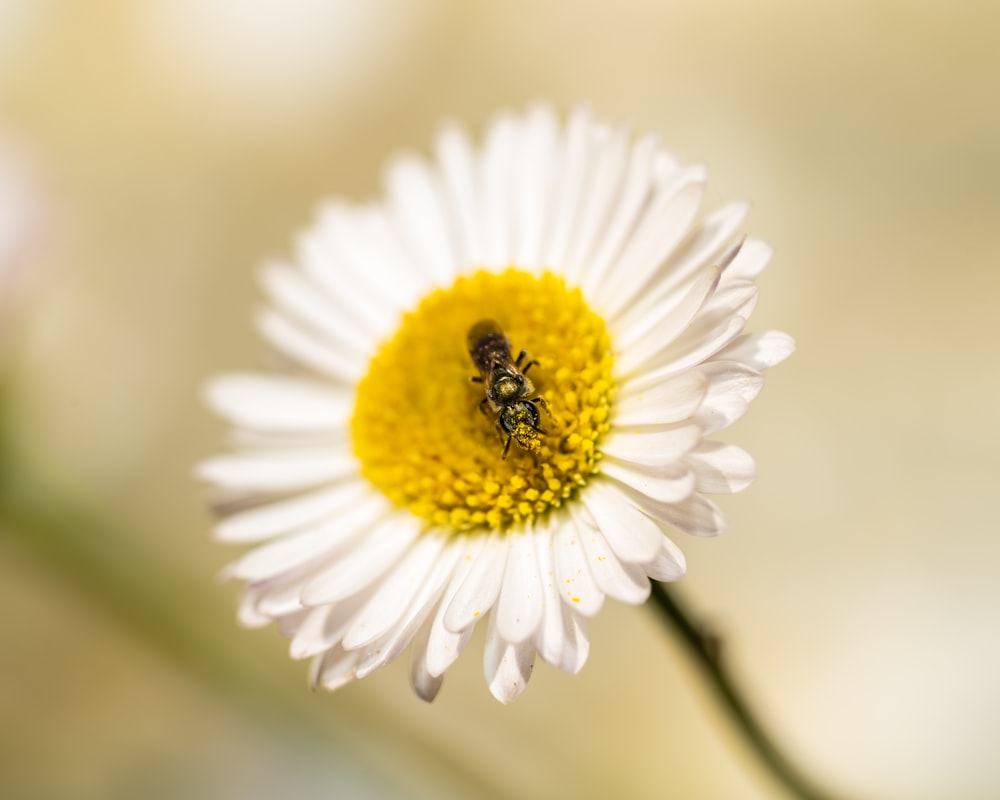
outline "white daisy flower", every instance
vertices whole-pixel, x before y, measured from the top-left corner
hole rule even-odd
[[[732,204],[698,220],[707,172],[702,166],[683,166],[649,135],[633,140],[626,128],[598,124],[587,109],[575,111],[563,128],[550,108],[540,104],[523,115],[502,114],[490,125],[479,149],[457,125],[446,125],[437,137],[434,163],[406,154],[387,168],[383,201],[362,205],[331,201],[297,242],[293,262],[267,264],[260,278],[271,303],[257,318],[259,330],[290,367],[282,374],[233,374],[215,379],[206,390],[209,404],[235,426],[234,452],[202,463],[199,474],[226,494],[218,539],[258,545],[229,567],[228,575],[247,584],[240,617],[249,626],[278,621],[295,658],[312,658],[312,681],[331,690],[369,674],[410,648],[412,688],[430,701],[479,622],[489,616],[484,667],[490,690],[503,703],[518,697],[528,682],[536,658],[574,674],[588,657],[587,623],[608,598],[639,606],[650,595],[650,580],[673,581],[685,574],[685,560],[670,535],[714,536],[725,530],[725,518],[705,494],[741,491],[754,478],[754,463],[741,448],[706,438],[741,417],[762,386],[762,371],[789,356],[794,342],[783,332],[743,333],[758,294],[754,282],[772,253],[761,240],[735,238],[747,206]],[[513,366],[496,356],[508,345]],[[483,356],[483,331],[495,334]]]

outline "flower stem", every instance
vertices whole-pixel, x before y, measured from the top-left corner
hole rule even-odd
[[[794,796],[806,800],[834,800],[834,795],[816,786],[779,748],[761,725],[737,687],[722,658],[721,640],[708,626],[693,619],[690,612],[679,602],[673,591],[664,584],[652,580],[652,599],[666,622],[685,643],[750,745],[775,778]]]

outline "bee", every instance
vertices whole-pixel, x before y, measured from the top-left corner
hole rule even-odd
[[[534,383],[527,377],[528,370],[539,362],[533,360],[523,363],[528,353],[522,349],[516,359],[511,358],[511,342],[496,320],[484,319],[475,323],[468,332],[467,341],[470,357],[481,375],[471,378],[473,382],[484,383],[485,396],[479,407],[485,414],[487,405],[497,414],[496,427],[506,439],[501,458],[507,457],[512,440],[528,452],[537,452],[540,447],[539,435],[546,433],[539,426],[540,417],[538,407],[548,410],[544,398],[535,395]]]

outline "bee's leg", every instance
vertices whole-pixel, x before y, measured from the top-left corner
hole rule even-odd
[[[496,422],[496,429],[502,440],[505,435],[507,437],[505,443],[502,453],[502,459],[506,460],[510,446],[512,435],[505,431],[501,423],[500,418]]]
[[[470,378],[470,382],[477,383],[483,383],[483,378],[480,376],[473,376],[471,377]]]
[[[540,405],[544,411],[548,414],[549,418],[555,421],[555,417],[554,416],[549,408],[547,403],[543,397],[539,396],[530,401],[534,404]],[[532,427],[538,432],[544,435],[548,435],[547,431],[543,429],[536,423]],[[556,428],[560,427],[557,421],[556,423]]]
[[[527,355],[526,349],[522,349],[519,354],[514,364],[521,370],[523,374],[527,374],[527,373],[531,366],[537,365],[539,362],[533,359],[529,361],[526,365],[522,367],[521,364],[524,359]]]
[[[484,416],[488,416],[487,408],[487,404],[489,401],[489,399],[484,397],[480,402],[478,407]]]

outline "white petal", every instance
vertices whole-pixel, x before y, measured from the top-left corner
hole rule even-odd
[[[661,149],[656,152],[653,166],[655,181],[655,192],[658,193],[665,187],[676,182],[681,172],[681,165],[677,158],[671,153]]]
[[[325,651],[311,659],[308,672],[308,684],[310,691],[315,692],[319,686],[322,673],[324,660],[328,653]]]
[[[582,276],[581,287],[587,296],[601,296],[611,280],[620,280],[621,276],[609,274],[623,246],[636,224],[640,212],[653,183],[653,161],[657,148],[657,136],[648,135],[639,139],[631,148],[620,198],[616,204],[611,219],[586,268],[586,273]]]
[[[299,608],[297,611],[283,615],[278,620],[278,629],[281,635],[287,638],[293,635],[303,620],[310,611],[307,609]]]
[[[634,377],[627,380],[628,391],[637,391],[653,386],[666,378],[680,373],[699,364],[714,355],[722,356],[720,351],[741,333],[746,323],[742,317],[731,317],[720,322],[716,327],[709,331],[697,330],[693,327],[664,351],[656,356],[654,364],[647,364],[648,371],[639,373]]]
[[[629,134],[626,128],[620,127],[612,131],[598,129],[596,135],[597,143],[592,155],[593,163],[591,178],[585,190],[580,216],[571,239],[568,261],[565,265],[565,274],[572,283],[580,284],[585,275],[594,249],[606,227],[608,219],[619,195],[627,163]]]
[[[669,343],[683,331],[718,285],[720,270],[714,266],[705,266],[672,292],[654,304],[645,308],[641,314],[635,313],[626,314],[610,323],[617,351],[626,352],[637,345],[641,345],[649,338],[653,338],[655,346],[661,347]]]
[[[421,524],[416,518],[407,513],[393,514],[372,531],[351,550],[340,557],[333,565],[314,576],[302,589],[301,597],[304,604],[309,606],[337,602],[366,588],[387,571],[407,549],[420,534]]]
[[[428,643],[428,648],[434,648],[433,652],[429,650],[426,667],[429,673],[433,675],[442,675],[454,663],[470,641],[475,630],[475,622],[459,633],[450,632],[444,625],[443,621],[439,623],[435,620],[432,636]]]
[[[299,659],[313,656],[339,644],[352,623],[355,616],[368,600],[368,593],[362,593],[343,601],[332,605],[321,606],[310,610],[309,614],[290,643],[290,654],[292,658]]]
[[[257,605],[260,595],[260,591],[249,589],[245,591],[240,603],[237,614],[238,621],[245,627],[250,628],[258,628],[263,627],[273,622],[273,618],[259,612]]]
[[[431,619],[425,623],[423,630],[415,638],[411,648],[410,677],[411,687],[418,697],[426,702],[432,702],[440,691],[444,678],[443,674],[432,675],[428,670],[426,657],[427,653],[428,639],[427,634],[431,624]]]
[[[586,636],[586,624],[581,616],[560,599],[558,581],[555,571],[551,526],[542,526],[536,533],[536,542],[538,553],[538,565],[542,575],[545,598],[545,612],[535,638],[535,645],[542,660],[571,674],[577,674],[587,660],[588,644]]]
[[[314,228],[299,236],[297,243],[297,256],[304,269],[327,289],[328,294],[339,299],[344,297],[344,286],[350,286],[350,312],[362,320],[374,341],[380,342],[395,329],[401,312],[410,308],[430,279],[417,270],[412,254],[404,253],[397,241],[396,231],[386,219],[383,211],[378,206],[359,206],[330,200],[321,208],[318,220]]]
[[[331,481],[357,473],[357,462],[348,452],[286,451],[217,456],[198,464],[197,473],[201,479],[212,482],[220,486],[248,490],[281,491],[304,488]]]
[[[695,424],[680,424],[667,429],[650,431],[646,429],[629,430],[613,429],[602,441],[600,448],[605,454],[623,461],[652,466],[662,466],[677,463],[683,455],[693,449],[701,438],[701,430]]]
[[[496,629],[495,614],[491,616],[484,653],[484,671],[491,693],[502,703],[507,704],[519,697],[526,687],[533,669],[535,651],[533,643],[529,641],[518,644],[509,644],[503,640]]]
[[[579,614],[564,606],[563,611],[563,620],[565,629],[562,658],[559,668],[568,673],[574,675],[581,671],[589,656],[589,639],[586,619]]]
[[[533,532],[529,527],[527,531],[509,532],[510,546],[504,573],[503,583],[494,613],[497,619],[497,628],[501,637],[509,643],[519,643],[533,636],[541,621],[544,601]]]
[[[727,522],[723,514],[714,503],[701,495],[696,494],[682,503],[675,504],[673,509],[676,513],[673,519],[664,519],[672,526],[684,532],[697,536],[713,537],[723,534],[727,527]]]
[[[667,582],[677,580],[686,573],[686,561],[682,551],[665,535],[661,537],[660,549],[654,558],[642,566],[650,577],[659,581]]]
[[[422,662],[418,661],[414,661],[411,670],[411,687],[420,699],[426,702],[432,702],[438,694],[443,683],[443,676],[433,677],[429,676],[422,668]]]
[[[685,463],[652,466],[622,463],[606,458],[601,464],[602,473],[619,484],[629,487],[656,501],[667,503],[678,502],[687,498],[695,491],[696,482],[694,475]]]
[[[519,134],[518,122],[507,113],[493,121],[487,133],[481,161],[481,180],[483,203],[481,225],[484,249],[484,266],[496,268],[508,267],[512,256],[512,225],[514,181],[517,163],[516,159]]]
[[[460,633],[452,632],[445,626],[444,619],[447,610],[459,589],[463,584],[476,559],[486,542],[486,536],[474,535],[467,542],[465,551],[457,566],[431,623],[426,650],[426,669],[431,676],[440,676],[454,663],[468,642],[474,630],[474,624],[467,627]]]
[[[509,536],[494,531],[484,544],[483,548],[476,557],[468,574],[449,605],[444,616],[445,628],[457,633],[474,624],[493,607],[499,594],[504,574],[509,544]]]
[[[355,672],[358,678],[363,678],[396,659],[411,642],[427,619],[432,607],[439,600],[465,544],[450,539],[439,554],[426,578],[417,590],[400,619],[381,637],[361,648],[362,653]]]
[[[536,633],[535,643],[539,656],[549,664],[556,666],[561,662],[564,643],[563,616],[563,603],[561,599],[554,564],[553,542],[551,526],[546,519],[535,528],[535,541],[539,571],[542,580],[543,614],[541,623]]]
[[[312,281],[322,289],[328,302],[337,305],[340,310],[369,342],[375,343],[383,338],[392,319],[396,307],[391,294],[371,280],[370,272],[358,276],[354,267],[341,253],[344,238],[350,241],[356,233],[358,227],[351,222],[343,225],[339,220],[349,215],[352,221],[357,215],[357,210],[338,201],[329,201],[320,208],[313,228],[297,235],[295,242],[295,261]],[[345,302],[344,285],[351,285],[350,303]]]
[[[374,343],[359,325],[356,319],[335,303],[305,274],[301,271],[277,262],[270,262],[260,270],[260,280],[263,287],[277,307],[290,317],[325,337],[339,352],[355,361],[359,372],[363,369]]]
[[[694,274],[709,265],[721,265],[719,254],[723,246],[730,240],[745,217],[748,207],[745,203],[735,203],[722,208],[707,217],[663,263],[649,279],[647,289],[627,307],[622,309],[620,317],[620,327],[625,330],[675,296]]]
[[[414,260],[419,261],[421,271],[439,284],[448,285],[458,269],[454,245],[454,233],[437,177],[424,160],[410,156],[403,156],[395,159],[387,168],[385,181],[388,201],[408,252]]]
[[[360,482],[354,482],[302,495],[286,500],[272,502],[231,515],[216,526],[214,533],[217,540],[232,542],[247,542],[260,541],[317,522],[346,509],[367,492],[367,488]]]
[[[632,605],[639,605],[646,601],[650,592],[649,582],[643,569],[636,565],[620,561],[616,556],[601,533],[592,527],[575,511],[573,516],[577,519],[580,539],[588,561],[588,565],[596,583],[604,593],[621,602]]]
[[[756,469],[752,458],[747,452],[733,444],[705,440],[697,449],[688,455],[687,461],[696,476],[698,492],[721,493],[734,493],[744,490],[756,478]]]
[[[794,338],[780,331],[765,331],[746,335],[734,341],[716,354],[716,360],[731,360],[738,361],[758,371],[762,371],[780,363],[794,352],[795,346]]]
[[[726,280],[740,279],[753,280],[759,276],[769,262],[773,254],[773,249],[764,241],[754,238],[747,238],[744,242],[742,247],[732,262],[726,269],[724,276]]]
[[[355,678],[355,666],[359,656],[357,652],[346,652],[338,646],[327,652],[322,659],[322,668],[319,681],[325,689],[333,691],[347,684]]]
[[[298,572],[286,573],[258,584],[253,584],[254,588],[261,587],[261,592],[257,602],[257,611],[274,619],[278,619],[304,611],[299,598],[301,587],[301,578]]]
[[[581,492],[580,499],[589,511],[594,522],[618,557],[625,562],[643,563],[652,559],[658,551],[663,534],[659,527],[632,502],[606,481],[594,480]]]
[[[542,264],[543,233],[547,226],[558,132],[558,125],[551,107],[539,103],[529,111],[525,119],[519,156],[520,169],[516,180],[515,193],[514,243],[513,262],[521,268],[538,271]]]
[[[434,282],[433,276],[425,274],[415,267],[413,254],[400,238],[388,211],[381,206],[372,204],[353,208],[353,213],[346,223],[350,230],[341,230],[336,242],[336,250],[343,254],[346,265],[370,287],[376,288],[391,299],[387,309],[390,319],[397,318],[393,311],[408,310],[419,301]],[[365,298],[352,287],[351,299],[357,302]],[[343,296],[343,285],[338,292]]]
[[[356,618],[341,643],[346,650],[354,650],[365,646],[384,634],[398,622],[417,593],[427,580],[440,553],[446,542],[446,537],[440,534],[428,533],[420,537],[407,554],[383,580]]]
[[[228,573],[234,577],[254,581],[265,580],[297,567],[309,561],[330,555],[344,544],[367,530],[387,512],[386,502],[380,497],[372,494],[369,488],[363,485],[357,492],[358,498],[351,508],[338,517],[300,532],[288,535],[252,550],[228,568]]]
[[[310,449],[345,450],[349,449],[349,424],[346,419],[342,425],[325,432],[310,432],[306,431],[288,432],[265,431],[253,429],[235,427],[230,429],[226,438],[227,445],[238,451],[278,452],[288,449]]]
[[[358,366],[357,362],[345,356],[332,345],[323,341],[279,313],[269,309],[264,309],[256,315],[255,322],[259,333],[273,348],[295,362],[327,377],[348,385],[353,383],[357,376]]]
[[[676,303],[664,303],[662,308],[650,313],[648,317],[629,331],[632,337],[639,336],[636,340],[630,342],[628,337],[623,337],[619,345],[620,354],[615,363],[615,370],[621,376],[627,376],[644,367],[651,361],[655,361],[692,323],[699,311],[717,287],[720,275],[718,268],[709,267],[690,286],[677,294]]]
[[[557,194],[554,199],[551,229],[545,249],[544,263],[551,267],[559,267],[566,263],[572,238],[592,163],[590,155],[594,146],[593,119],[589,108],[580,108],[570,115],[566,128],[562,150],[563,157],[555,190]]]
[[[302,611],[302,604],[298,602],[297,589],[301,579],[294,573],[275,576],[269,579],[247,584],[246,594],[241,605],[240,612],[241,618],[245,613],[249,621],[256,615],[273,621],[284,615]]]
[[[700,206],[707,173],[702,165],[692,165],[681,171],[659,190],[612,272],[614,279],[601,288],[600,307],[608,317],[615,317],[632,302],[648,283],[650,278],[688,231]]]
[[[569,607],[588,617],[595,616],[603,606],[604,594],[595,581],[588,565],[587,557],[582,544],[582,536],[587,534],[587,529],[580,529],[575,520],[567,519],[554,528],[553,544],[556,575],[560,596]]]
[[[278,621],[278,628],[281,635],[287,638],[293,636],[303,621],[312,610],[301,608],[294,613],[283,615]]]
[[[716,505],[702,495],[696,493],[684,500],[670,503],[660,502],[637,493],[635,499],[649,516],[691,535],[702,537],[714,537],[723,533],[727,526],[726,519]],[[627,494],[631,491],[626,486],[625,490]]]
[[[348,392],[339,391],[309,380],[244,373],[238,373],[216,377],[205,386],[205,401],[218,413],[236,425],[272,431],[330,431],[345,425],[351,413],[351,398]]]
[[[328,617],[333,609],[332,605],[308,610],[307,616],[299,627],[290,644],[290,657],[296,660],[314,656],[326,650],[331,646],[322,641],[322,634]]]
[[[477,191],[476,163],[472,145],[464,129],[454,124],[446,124],[439,132],[436,143],[436,152],[442,175],[445,195],[448,201],[450,216],[456,229],[456,254],[459,267],[481,263],[484,255],[480,221],[480,200]]]
[[[764,378],[760,373],[738,361],[710,361],[698,366],[697,371],[705,376],[708,381],[708,389],[701,406],[694,416],[694,420],[707,435],[727,427],[744,415],[752,401],[763,387]]]
[[[724,288],[707,300],[685,331],[668,347],[646,361],[644,368],[653,373],[661,366],[669,366],[673,373],[695,365],[709,358],[731,342],[742,332],[749,314],[738,313],[741,308],[756,301],[755,289],[749,295],[738,286]]]
[[[729,316],[738,316],[748,319],[751,315],[755,307],[759,291],[754,283],[740,279],[730,281],[719,286],[717,291],[710,297],[699,312],[696,323],[701,323],[707,328],[713,326],[717,321]]]
[[[749,205],[744,202],[736,202],[727,205],[708,215],[665,262],[653,277],[652,283],[658,296],[670,291],[687,280],[688,276],[705,264],[728,264],[728,251],[722,252],[723,246],[733,238],[749,211]]]
[[[644,390],[630,391],[623,389],[614,403],[612,421],[613,427],[632,426],[643,426],[674,423],[689,420],[701,405],[708,389],[708,379],[701,371],[692,370],[668,379]]]

